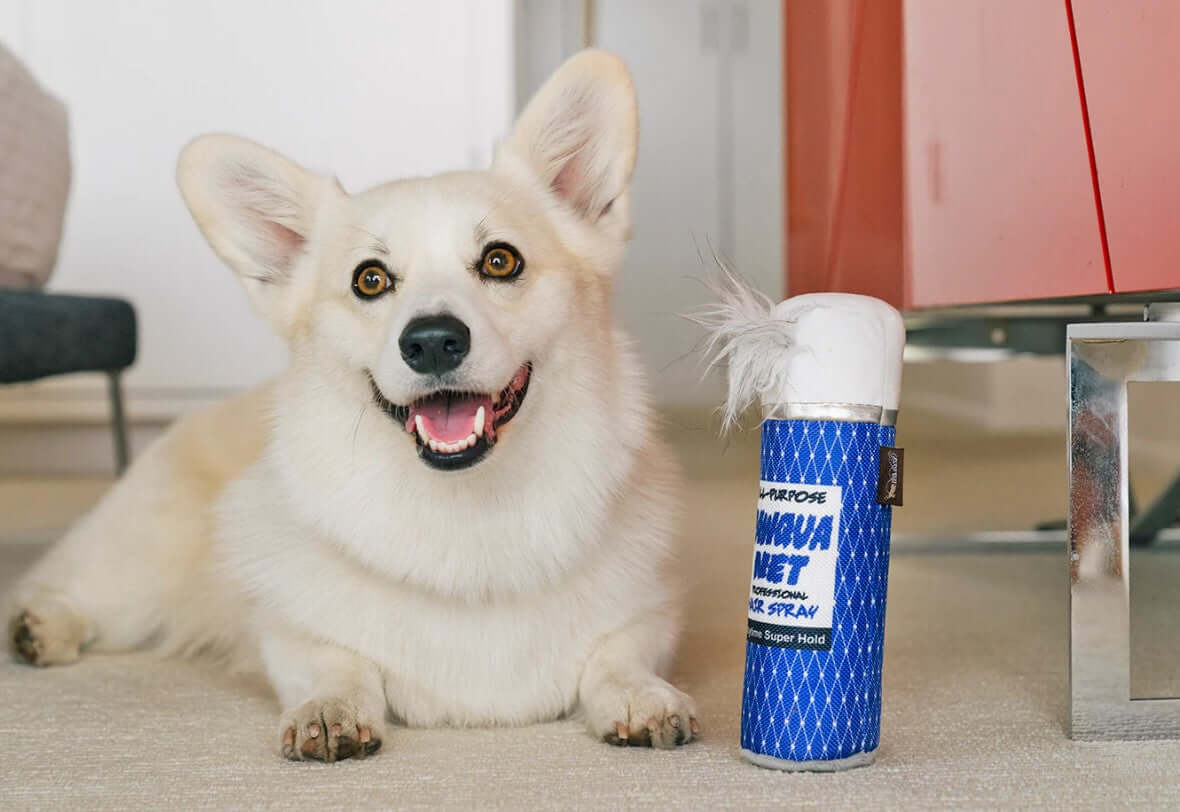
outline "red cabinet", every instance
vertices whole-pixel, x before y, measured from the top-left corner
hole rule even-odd
[[[1074,17],[1115,287],[1120,292],[1180,287],[1180,3],[1170,0],[1073,0]]]
[[[785,10],[786,73],[784,85],[787,103],[787,219],[788,289],[793,293],[838,290],[876,296],[902,307],[904,281],[901,144],[901,14],[898,0],[823,0],[819,2],[787,2]]]
[[[967,304],[1056,299],[1137,290],[1180,288],[1180,93],[1174,87],[1180,72],[1180,4],[1165,0],[1072,0],[1082,83],[1076,65],[1069,4],[1061,0],[785,0],[789,292],[840,290],[878,295],[906,309]],[[1103,253],[1103,223],[1109,239],[1110,266]],[[1089,105],[1092,139],[1087,138],[1085,102]]]
[[[1064,2],[1019,0],[905,0],[904,151],[910,287],[909,308],[1107,293],[1108,288]]]

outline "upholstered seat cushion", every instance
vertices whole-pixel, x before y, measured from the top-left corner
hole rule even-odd
[[[27,381],[67,372],[120,370],[130,365],[136,357],[136,313],[129,303],[120,299],[51,294],[29,291],[0,289],[0,383]]]

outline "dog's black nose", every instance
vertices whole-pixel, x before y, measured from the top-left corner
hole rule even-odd
[[[399,339],[399,347],[403,358],[408,366],[416,372],[426,374],[442,374],[453,370],[459,366],[468,353],[470,346],[470,332],[467,326],[457,318],[448,314],[415,318],[404,329]]]

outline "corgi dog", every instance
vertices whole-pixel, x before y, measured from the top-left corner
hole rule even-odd
[[[253,142],[227,135],[200,136],[182,151],[176,172],[181,193],[207,242],[240,279],[255,309],[290,345],[290,365],[276,380],[177,422],[140,457],[100,503],[47,552],[6,598],[10,649],[37,667],[65,665],[86,654],[148,648],[170,655],[207,654],[266,676],[282,706],[275,747],[287,759],[333,761],[376,753],[393,722],[411,726],[521,725],[577,714],[592,735],[607,742],[667,748],[690,742],[699,730],[693,699],[664,680],[678,637],[684,577],[677,562],[678,470],[655,430],[643,372],[614,316],[614,284],[630,229],[629,187],[637,154],[638,106],[630,74],[619,58],[593,49],[572,57],[542,86],[499,147],[491,169],[395,181],[355,194]]]

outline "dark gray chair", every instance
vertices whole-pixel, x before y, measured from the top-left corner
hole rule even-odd
[[[24,382],[69,372],[102,372],[108,376],[117,467],[121,474],[128,462],[128,445],[119,375],[136,359],[136,315],[130,303],[118,299],[43,293],[41,289],[56,266],[71,178],[68,114],[64,104],[45,90],[11,51],[0,44],[0,383]]]
[[[120,375],[135,360],[137,345],[136,315],[131,303],[118,299],[42,293],[38,291],[0,289],[0,383],[24,382],[70,372],[102,372],[108,376],[116,462],[119,473],[125,470],[129,457]]]

